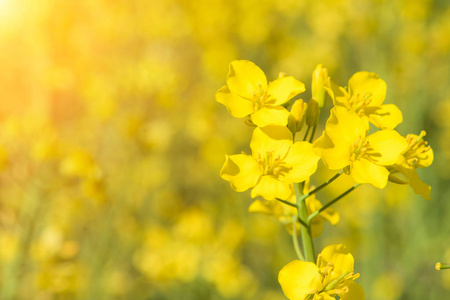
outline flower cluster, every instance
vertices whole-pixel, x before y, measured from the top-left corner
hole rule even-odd
[[[231,62],[225,85],[216,92],[216,100],[225,106],[231,115],[238,118],[246,118],[246,124],[254,127],[250,144],[251,154],[228,155],[219,175],[228,182],[235,191],[242,192],[251,188],[251,198],[263,197],[254,201],[248,210],[273,216],[283,223],[292,236],[299,259],[288,264],[279,272],[279,281],[286,296],[292,300],[315,299],[333,299],[338,296],[342,299],[365,299],[362,287],[352,281],[360,275],[353,273],[353,256],[341,245],[326,247],[315,262],[313,239],[321,234],[325,219],[336,226],[340,215],[329,207],[362,184],[369,184],[380,189],[384,189],[389,181],[400,184],[409,184],[415,193],[429,200],[431,187],[420,180],[416,169],[429,166],[433,160],[433,151],[424,139],[424,130],[418,135],[409,134],[404,137],[394,129],[403,121],[401,110],[393,104],[384,104],[386,93],[386,84],[377,74],[369,72],[358,72],[351,77],[346,88],[331,82],[327,70],[319,64],[312,74],[311,100],[307,103],[296,96],[305,91],[305,85],[292,77],[280,75],[278,79],[268,83],[264,72],[251,61],[240,60]],[[353,187],[324,205],[314,195],[344,173],[349,175],[356,183]],[[316,188],[309,189],[310,178],[316,171],[319,159],[330,170],[339,171],[334,177]],[[319,138],[315,138],[321,111],[325,106],[327,93],[334,103],[324,129]],[[305,256],[300,252],[297,234],[301,235]],[[305,132],[302,140],[299,134],[304,128]]]

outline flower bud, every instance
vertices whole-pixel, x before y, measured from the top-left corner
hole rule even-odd
[[[306,124],[311,127],[316,126],[318,123],[320,112],[319,104],[316,100],[315,98],[312,98],[309,103],[307,107],[306,114]]]
[[[316,99],[320,108],[324,107],[325,103],[325,101],[326,87],[330,88],[330,78],[328,75],[327,69],[323,68],[322,64],[319,64],[313,72],[312,75],[312,97]]]
[[[291,108],[291,109],[288,121],[288,127],[291,131],[293,133],[300,131],[303,127],[305,122],[305,115],[307,108],[307,104],[301,99],[295,101]]]

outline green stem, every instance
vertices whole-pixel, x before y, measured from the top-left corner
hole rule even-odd
[[[308,223],[307,224],[308,215],[305,198],[301,197],[301,187],[299,182],[294,184],[296,196],[298,209],[298,216],[300,220],[301,235],[303,247],[304,252],[306,260],[307,261],[315,263],[315,256],[313,240],[310,227]]]
[[[296,226],[297,224],[297,220],[298,216],[297,215],[293,215],[292,217],[293,231],[292,238],[296,254],[300,260],[305,261],[305,259],[301,251],[299,246],[297,234],[297,230]]]
[[[303,200],[316,193],[331,183],[339,177],[339,176],[345,171],[341,170],[331,178],[321,185],[313,190],[310,191],[302,196],[302,198]]]
[[[347,195],[355,189],[361,185],[362,184],[357,183],[352,187],[336,198],[332,200],[326,204],[318,210],[313,213],[308,217],[307,222],[309,224],[313,218],[314,218],[329,207]]]
[[[274,198],[280,202],[284,203],[285,204],[293,207],[298,208],[296,204],[288,201],[277,198]]]

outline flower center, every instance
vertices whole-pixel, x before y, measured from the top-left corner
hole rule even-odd
[[[261,84],[259,84],[257,90],[253,93],[253,97],[252,101],[254,102],[254,110],[255,112],[259,110],[261,108],[265,106],[267,98],[267,89],[264,89]]]
[[[426,141],[422,140],[426,133],[425,131],[421,131],[419,136],[409,134],[405,137],[408,144],[408,148],[406,149],[404,154],[407,164],[412,167],[416,166],[421,161],[427,160],[429,156],[431,148]]]
[[[263,175],[272,175],[277,177],[282,176],[287,170],[288,172],[288,167],[285,166],[283,161],[280,155],[279,154],[275,156],[272,151],[267,151],[265,157],[263,157],[259,152],[257,161],[263,171]]]
[[[359,137],[353,144],[351,148],[351,161],[354,161],[364,156],[366,153],[369,147],[370,146],[369,141],[366,140],[365,137],[359,136]]]
[[[357,93],[354,95],[349,99],[349,103],[352,109],[353,110],[357,113],[361,115],[364,111],[364,108],[370,104],[372,100],[371,98],[372,94],[369,92],[364,92],[361,94],[362,93]]]

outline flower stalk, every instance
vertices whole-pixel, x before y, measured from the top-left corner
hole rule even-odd
[[[297,220],[298,216],[294,215],[293,214],[292,219],[293,229],[292,238],[294,246],[295,251],[297,255],[300,260],[305,261],[305,259],[300,249],[300,248],[297,235]]]
[[[306,261],[315,263],[315,254],[313,240],[310,225],[307,221],[308,219],[308,215],[305,198],[301,196],[301,187],[299,182],[294,184],[296,196],[298,209],[298,216],[300,220],[300,225],[302,241]]]

